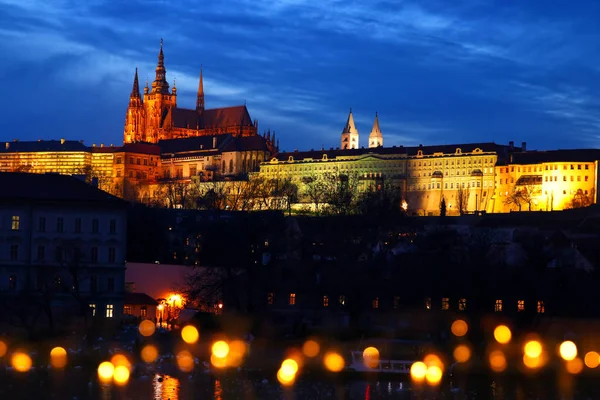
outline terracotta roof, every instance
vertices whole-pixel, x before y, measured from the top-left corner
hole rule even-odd
[[[204,110],[202,113],[198,113],[196,110],[177,108],[171,110],[171,115],[174,126],[178,128],[200,129],[233,127],[242,126],[252,126],[253,124],[246,106],[239,106],[209,109]]]
[[[124,305],[158,305],[158,302],[146,293],[138,293],[124,292]]]
[[[39,141],[19,141],[7,142],[0,146],[0,153],[23,152],[41,152],[46,151],[59,152],[57,151],[72,152],[81,151],[88,152],[90,151],[88,147],[84,145],[84,143],[80,141],[68,140],[63,141],[59,140],[41,140]]]
[[[50,174],[37,174],[4,172],[0,172],[0,187],[7,188],[11,190],[4,190],[0,195],[0,201],[45,201],[88,202],[103,203],[107,205],[126,206],[127,202],[109,194],[86,183],[82,180],[68,175]]]
[[[535,164],[545,162],[592,162],[600,159],[600,149],[566,149],[562,150],[540,151],[532,151],[513,153],[512,158],[512,163],[517,164]]]

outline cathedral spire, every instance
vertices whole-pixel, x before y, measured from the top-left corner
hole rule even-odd
[[[369,136],[369,148],[372,148],[379,147],[383,146],[383,138],[381,130],[379,124],[378,115],[377,111],[376,113],[374,123],[371,132]]]
[[[197,96],[196,111],[200,112],[204,111],[205,103],[204,105],[204,100],[203,79],[203,74],[202,67],[201,65],[199,82]]]
[[[132,91],[130,95],[130,97],[134,97],[139,98],[140,96],[139,86],[138,75],[138,68],[136,67],[134,78]]]
[[[152,84],[152,93],[156,93],[169,94],[169,85],[166,79],[166,70],[164,64],[163,39],[161,38],[159,55],[158,56],[158,63],[156,69],[156,74],[154,82]]]
[[[352,109],[351,108],[348,117],[347,122],[344,129],[342,133],[345,134],[358,134],[358,130],[356,129],[353,117]]]
[[[347,121],[343,131],[341,135],[341,149],[357,149],[359,145],[359,133],[355,125],[353,116],[351,108],[350,110]]]

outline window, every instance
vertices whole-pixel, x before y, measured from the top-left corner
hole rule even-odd
[[[37,261],[44,261],[45,257],[45,246],[38,246],[37,251]]]
[[[118,177],[122,177],[120,176],[122,175],[120,170],[117,170],[116,172],[116,176]]]
[[[97,263],[98,261],[98,247],[92,247],[91,250],[91,254],[90,261],[93,263]]]
[[[466,309],[466,300],[465,298],[461,298],[458,303],[459,312],[460,311],[465,311]]]
[[[44,217],[40,217],[38,221],[38,231],[41,232],[45,232],[46,228],[46,218]]]
[[[82,222],[81,218],[77,218],[75,219],[74,228],[74,232],[77,233],[81,233]]]
[[[502,300],[496,300],[495,302],[495,306],[494,311],[497,312],[502,312],[503,308],[503,304]]]
[[[377,296],[376,298],[372,300],[372,307],[373,309],[377,309],[379,306],[379,300]]]
[[[189,170],[190,172],[189,171],[190,176],[196,176],[197,174],[197,167],[195,166],[190,166]]]
[[[106,318],[113,318],[114,314],[113,315],[114,309],[114,305],[110,304],[107,304],[106,307]]]
[[[585,182],[588,182],[588,177],[586,174],[585,178]]]
[[[268,305],[272,305],[274,301],[274,293],[270,292],[269,291],[267,298],[267,303]]]
[[[107,280],[107,291],[110,292],[114,292],[115,288],[115,281],[113,277],[109,277]]]
[[[393,307],[394,309],[398,309],[399,307],[400,297],[398,296],[394,296],[393,301]]]
[[[117,157],[116,160],[116,164],[120,164],[122,163],[122,159],[121,157]]]
[[[97,291],[97,277],[95,276],[91,276],[90,279],[90,292],[92,293],[96,293]]]
[[[99,229],[99,222],[97,218],[94,218],[92,221],[92,233],[98,233]]]
[[[129,164],[134,164],[134,159],[135,158],[131,157],[129,159]]]
[[[17,285],[17,279],[16,275],[10,275],[9,280],[9,290],[15,290]]]
[[[442,298],[442,302],[441,307],[442,310],[449,310],[449,298]]]
[[[139,158],[136,159],[136,164],[139,165],[141,165],[141,159]]]
[[[545,305],[544,301],[538,301],[537,304],[537,313],[541,313],[539,314],[545,313]]]
[[[143,165],[146,166],[148,165],[148,160],[149,159],[145,158],[143,160]]]
[[[344,295],[340,295],[339,298],[339,303],[341,306],[345,306],[346,301],[346,297]]]
[[[328,296],[323,296],[323,307],[328,307],[329,303],[329,301]]]
[[[111,263],[115,263],[116,259],[116,250],[114,247],[110,247],[109,249],[108,256],[108,262]]]
[[[518,312],[526,311],[525,310],[525,305],[524,300],[518,300]]]
[[[585,170],[588,170],[589,169],[589,165],[587,163],[585,166]]]
[[[13,215],[12,217],[11,230],[16,231],[20,230],[20,216],[16,215]]]
[[[56,230],[58,233],[62,233],[64,228],[64,220],[62,217],[58,217],[57,220]]]
[[[10,259],[11,261],[15,261],[18,260],[19,250],[19,246],[15,244],[14,244],[10,246]]]
[[[296,294],[294,293],[290,293],[289,298],[289,304],[291,305],[295,305],[296,303]]]
[[[147,318],[147,306],[141,306],[140,311],[140,317],[145,318]],[[147,160],[145,159],[144,161],[146,162]]]
[[[96,315],[96,304],[92,304],[94,303],[90,304],[89,305],[90,310],[91,308],[92,313],[92,317],[95,317]]]
[[[115,219],[111,219],[109,223],[109,233],[112,234],[116,234],[116,221]]]
[[[123,314],[126,315],[131,315],[132,313],[132,309],[130,305],[125,305],[123,310]]]

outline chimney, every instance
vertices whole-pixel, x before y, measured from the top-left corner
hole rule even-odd
[[[526,142],[522,142],[522,146],[520,147],[522,147],[522,151],[525,152],[526,152]]]
[[[8,150],[10,148],[10,144],[11,143],[7,142],[5,144],[6,149]]]
[[[509,141],[509,150],[513,150],[514,148],[514,141]]]
[[[63,138],[61,138],[60,141],[61,145],[65,143],[65,139]]]
[[[213,148],[216,148],[217,138],[215,135],[213,138]]]

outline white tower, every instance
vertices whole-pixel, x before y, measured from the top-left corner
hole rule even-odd
[[[341,135],[341,149],[358,149],[359,145],[359,133],[355,126],[355,125],[352,113],[352,108],[350,111],[347,122],[343,131]]]
[[[383,146],[383,138],[378,119],[378,114],[376,113],[373,127],[369,136],[369,142],[368,147],[370,148],[381,147]]]

